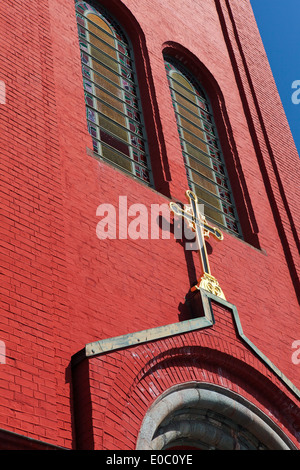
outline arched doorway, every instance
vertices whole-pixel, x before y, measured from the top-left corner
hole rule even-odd
[[[291,450],[296,448],[293,444],[268,416],[247,400],[236,393],[222,387],[203,383],[192,382],[175,386],[171,388],[159,397],[149,409],[143,421],[138,438],[136,450],[145,450],[190,449],[209,450]]]

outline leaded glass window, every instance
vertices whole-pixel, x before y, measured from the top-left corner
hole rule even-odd
[[[147,151],[146,137],[143,122],[132,52],[127,38],[116,21],[105,11],[95,6],[93,0],[89,2],[75,1],[82,66],[83,82],[86,106],[88,129],[92,137],[94,152],[103,158],[115,164],[124,171],[132,174],[152,186],[152,179]]]
[[[206,95],[199,83],[179,62],[172,58],[165,57],[165,64],[180,140],[188,181],[189,188],[196,193],[200,202],[204,204],[205,215],[235,234],[241,236],[239,225],[229,181],[215,126],[210,104]]]

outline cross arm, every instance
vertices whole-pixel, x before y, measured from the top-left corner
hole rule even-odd
[[[197,218],[193,215],[187,211],[181,208],[178,204],[174,202],[170,202],[169,206],[172,211],[177,215],[186,218],[190,223],[195,230],[197,224],[198,228],[199,227],[203,226],[204,230],[204,235],[208,237],[210,233],[211,234],[218,240],[223,240],[223,233],[216,227],[210,225],[206,220],[204,216],[199,216],[199,218]],[[202,222],[201,220],[202,217]]]

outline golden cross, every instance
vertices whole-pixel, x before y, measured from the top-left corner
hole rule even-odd
[[[170,209],[177,215],[183,217],[188,220],[190,226],[195,232],[199,248],[199,253],[200,261],[203,272],[201,277],[196,285],[190,289],[193,291],[202,288],[225,300],[226,300],[223,292],[216,278],[211,274],[205,242],[205,237],[209,238],[210,233],[219,241],[223,240],[223,234],[219,229],[208,224],[204,216],[199,213],[197,196],[190,190],[186,191],[186,195],[190,203],[190,207],[184,210],[177,204],[172,201],[169,205]]]

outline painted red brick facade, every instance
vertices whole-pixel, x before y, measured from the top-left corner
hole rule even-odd
[[[147,410],[169,389],[187,383],[210,384],[239,395],[265,414],[296,448],[300,449],[300,362],[294,346],[300,342],[299,281],[299,160],[248,0],[224,0],[165,2],[158,0],[104,0],[100,3],[107,7],[129,35],[134,48],[155,187],[150,188],[93,155],[91,139],[87,129],[74,1],[30,0],[2,0],[0,10],[0,80],[5,83],[5,104],[0,104],[1,232],[0,339],[6,350],[0,368],[0,448],[135,449]],[[163,51],[176,56],[196,75],[201,73],[215,112],[215,117],[244,236],[243,241],[225,231],[221,244],[210,238],[208,248],[210,265],[226,296],[227,303],[211,300],[214,322],[210,326],[176,331],[157,328],[183,324],[191,318],[185,298],[196,281],[200,270],[197,251],[185,252],[183,244],[173,238],[100,240],[96,234],[98,205],[107,203],[119,208],[120,196],[127,197],[128,206],[139,202],[150,210],[151,205],[185,200],[187,180],[163,62]],[[121,347],[88,356],[84,351],[86,345],[117,336],[125,339]],[[137,333],[151,329],[151,335],[139,344]],[[157,331],[165,332],[160,338],[155,336]]]

